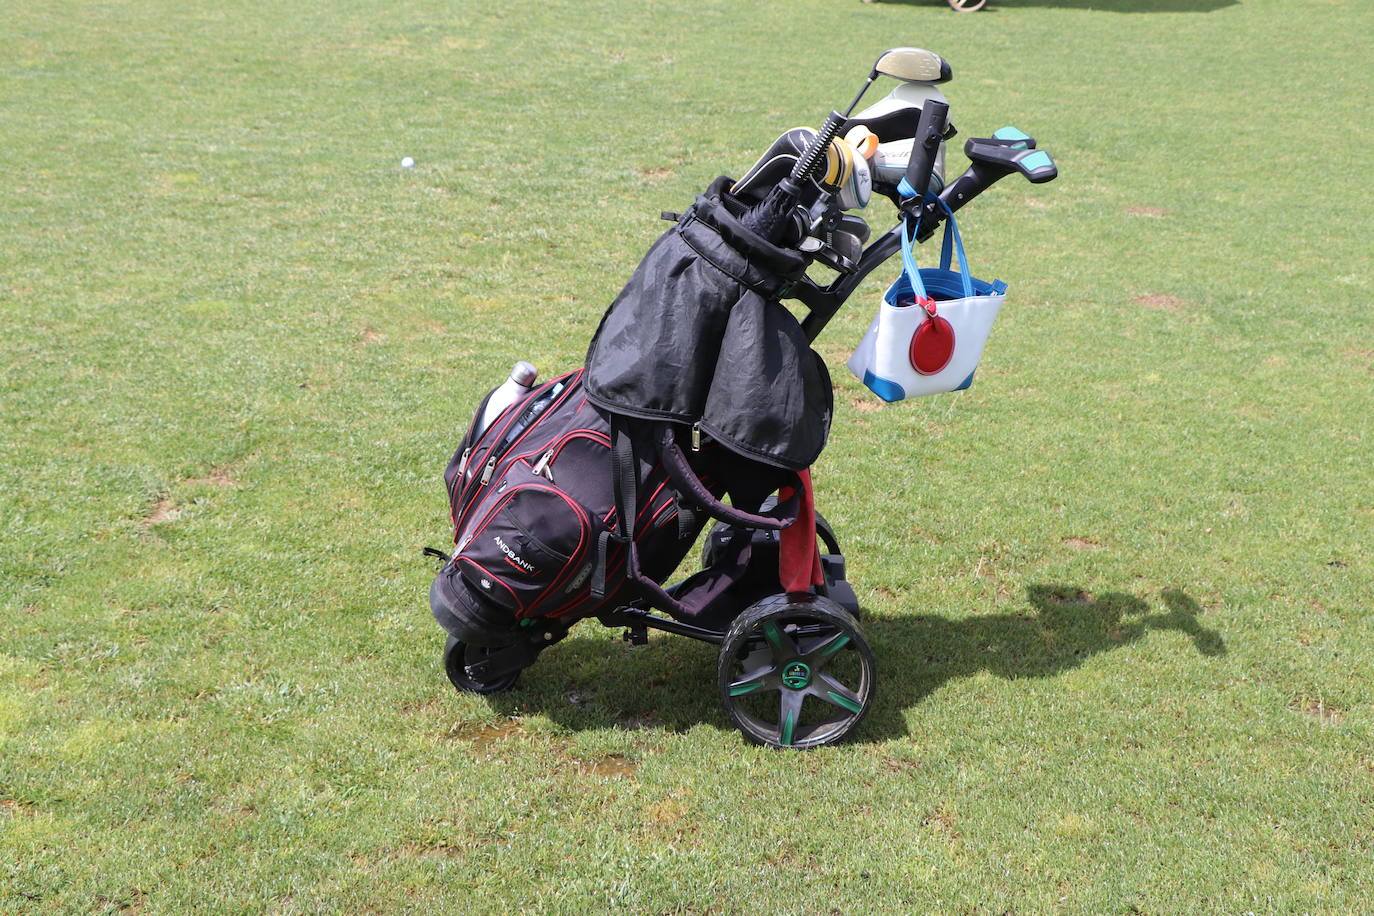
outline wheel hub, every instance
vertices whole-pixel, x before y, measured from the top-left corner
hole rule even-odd
[[[812,678],[811,668],[804,662],[798,659],[794,659],[784,665],[781,680],[784,686],[793,690],[801,690],[810,685]]]

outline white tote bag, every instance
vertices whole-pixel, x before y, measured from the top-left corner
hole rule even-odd
[[[970,387],[992,325],[1003,302],[1006,285],[1000,281],[986,282],[970,276],[963,245],[952,212],[946,208],[946,225],[939,268],[917,269],[913,258],[908,224],[903,224],[902,245],[903,272],[885,294],[876,315],[847,366],[871,391],[887,402]],[[951,270],[951,257],[957,251],[959,272]]]

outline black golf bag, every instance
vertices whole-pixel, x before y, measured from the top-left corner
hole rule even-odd
[[[807,267],[803,255],[763,240],[739,221],[746,206],[730,196],[721,177],[656,241],[605,315],[589,349],[585,368],[544,383],[510,406],[483,430],[476,419],[445,470],[456,548],[430,588],[431,609],[438,623],[468,646],[500,647],[517,640],[522,622],[552,618],[569,622],[637,601],[703,626],[725,626],[742,607],[742,588],[753,594],[820,584],[820,565],[806,471],[825,445],[833,409],[830,376],[791,313],[777,300]],[[794,530],[761,571],[752,538],[738,538],[714,552],[710,566],[670,592],[662,587],[693,546],[708,518],[757,531]]]

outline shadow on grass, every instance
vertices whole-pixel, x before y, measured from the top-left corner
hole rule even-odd
[[[1129,645],[1152,631],[1176,630],[1190,636],[1198,652],[1207,656],[1223,656],[1227,650],[1220,634],[1201,625],[1197,618],[1202,610],[1194,598],[1179,590],[1166,590],[1160,595],[1167,612],[1150,614],[1150,605],[1140,597],[1117,592],[1090,595],[1078,587],[1040,584],[1027,587],[1029,610],[1024,613],[978,616],[957,620],[930,615],[865,620],[864,630],[879,661],[878,700],[862,733],[869,740],[882,740],[906,733],[903,713],[948,682],[985,672],[1008,679],[1050,677],[1078,666],[1095,655]]]
[[[977,616],[956,620],[930,615],[877,618],[866,615],[861,625],[878,662],[877,698],[867,720],[855,735],[858,741],[880,741],[906,734],[904,713],[945,684],[986,671],[1004,678],[1050,677],[1081,664],[1092,656],[1126,646],[1153,631],[1175,630],[1190,636],[1197,651],[1210,657],[1227,652],[1220,634],[1199,624],[1200,605],[1183,591],[1167,590],[1160,594],[1166,612],[1153,613],[1145,599],[1120,592],[1091,595],[1074,586],[1034,585],[1027,587],[1028,609],[1023,613]],[[547,651],[511,692],[489,697],[493,710],[504,716],[539,713],[569,729],[658,729],[682,733],[698,725],[729,728],[717,694],[717,647],[679,637],[656,635],[648,646],[632,648],[620,640],[618,630],[598,630],[588,623],[579,635]]]
[[[1011,8],[1024,7],[1044,7],[1082,9],[1106,12],[1129,13],[1204,13],[1239,4],[1240,0],[990,0],[987,6],[978,12],[982,15],[996,12],[1001,7]],[[911,6],[944,5],[944,0],[869,0],[875,3],[892,3]]]

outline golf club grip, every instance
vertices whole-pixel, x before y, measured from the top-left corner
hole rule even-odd
[[[927,99],[921,108],[904,182],[916,200],[923,200],[929,187],[931,173],[945,129],[949,105],[934,99]]]
[[[833,110],[813,141],[799,158],[789,177],[793,184],[798,185],[813,175],[832,142],[846,121],[845,117]]]

